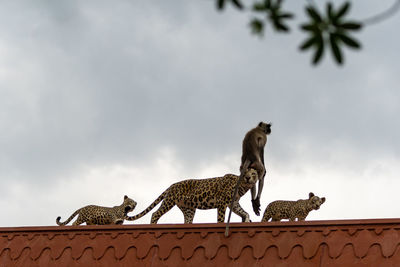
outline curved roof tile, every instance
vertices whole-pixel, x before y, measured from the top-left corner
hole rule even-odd
[[[189,266],[211,265],[248,266],[344,266],[350,263],[354,266],[400,266],[400,219],[375,219],[371,220],[311,221],[301,222],[237,223],[231,224],[229,237],[224,236],[225,224],[189,224],[100,226],[67,226],[0,228],[0,262],[6,266],[80,266],[84,265],[97,266],[132,266],[134,262],[144,266],[175,266],[180,263]]]

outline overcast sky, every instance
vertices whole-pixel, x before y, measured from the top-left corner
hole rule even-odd
[[[108,206],[120,205],[125,194],[139,202],[133,215],[143,210],[171,184],[184,179],[221,176],[227,173],[239,173],[242,140],[246,132],[262,121],[274,123],[265,151],[267,174],[261,201],[261,215],[269,202],[279,199],[295,200],[307,197],[311,191],[328,199],[320,210],[311,212],[308,220],[399,217],[400,187],[400,55],[399,14],[378,24],[365,27],[362,32],[354,35],[364,45],[361,53],[345,49],[345,67],[338,67],[328,52],[319,66],[312,66],[310,53],[299,53],[298,46],[306,36],[298,30],[298,24],[304,22],[303,7],[306,1],[295,3],[285,2],[285,7],[296,14],[291,35],[275,34],[268,27],[264,39],[252,36],[248,27],[249,15],[229,8],[223,12],[216,12],[214,1],[183,0],[53,1],[0,1],[0,209],[0,227],[17,226],[55,225],[56,217],[68,218],[76,209],[89,204]],[[369,1],[356,2],[351,12],[353,18],[364,19],[385,10],[393,1]],[[197,211],[194,222],[217,222],[217,210]],[[159,223],[183,223],[183,216],[177,207],[160,219]],[[249,193],[240,200],[254,222],[262,220],[252,212]],[[138,221],[129,223],[150,223],[151,213]],[[237,222],[241,219],[233,214],[232,221]]]

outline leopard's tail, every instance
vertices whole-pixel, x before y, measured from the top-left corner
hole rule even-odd
[[[82,209],[80,209],[76,210],[65,222],[60,222],[61,217],[59,215],[56,219],[56,221],[57,225],[62,226],[66,225],[67,224],[77,215],[78,215],[81,210]]]
[[[164,199],[167,193],[167,190],[166,190],[152,203],[143,211],[140,213],[134,216],[125,216],[125,220],[132,221],[136,220],[142,217],[148,213],[157,205]]]
[[[270,207],[267,207],[263,215],[263,217],[261,221],[262,222],[268,222],[272,217],[272,213],[269,208]]]

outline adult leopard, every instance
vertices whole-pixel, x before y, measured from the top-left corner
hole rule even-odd
[[[166,190],[147,208],[142,212],[132,217],[126,216],[125,219],[131,221],[139,219],[148,213],[158,204],[162,201],[162,203],[158,210],[152,214],[151,223],[156,224],[162,215],[163,215],[176,205],[179,207],[183,214],[185,223],[192,223],[196,209],[202,209],[204,210],[217,208],[218,214],[217,219],[220,223],[224,222],[226,208],[230,205],[232,197],[232,193],[240,176],[232,174],[226,174],[225,176],[205,179],[191,179],[178,182],[172,185]],[[253,187],[258,180],[258,175],[256,170],[250,168],[245,174],[239,186],[238,193],[235,197],[235,201],[232,210],[236,214],[241,217],[243,222],[250,222],[249,214],[240,206],[239,201],[240,197],[244,195],[247,191]]]

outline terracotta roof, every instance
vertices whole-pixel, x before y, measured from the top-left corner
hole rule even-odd
[[[231,223],[229,238],[224,236],[225,224],[179,224],[100,226],[68,226],[0,228],[0,266],[151,266],[303,266],[400,266],[400,219],[373,219],[369,220],[357,220],[251,223]]]

